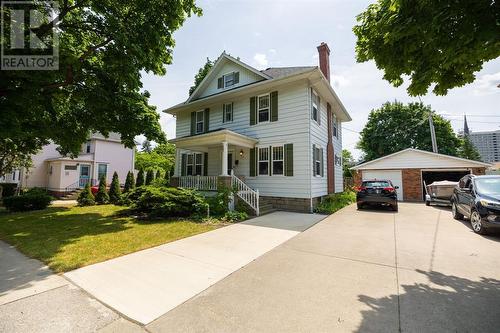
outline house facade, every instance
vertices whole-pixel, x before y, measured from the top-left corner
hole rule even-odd
[[[124,146],[121,142],[119,134],[111,133],[107,138],[97,133],[91,135],[88,141],[82,145],[81,153],[75,158],[64,157],[57,151],[57,144],[50,144],[43,147],[41,151],[32,157],[33,166],[28,169],[16,170],[13,174],[15,182],[23,188],[39,187],[48,189],[54,196],[61,196],[83,187],[88,183],[97,184],[101,176],[105,176],[109,185],[116,170],[120,180],[123,184],[128,172],[134,170],[135,150]],[[4,182],[12,182],[9,176]]]
[[[329,48],[323,43],[318,47],[320,66],[273,68],[259,71],[224,53],[218,59],[211,70],[186,102],[176,105],[164,111],[176,116],[176,138],[170,141],[176,144],[176,163],[173,181],[174,185],[214,191],[221,182],[238,187],[238,196],[255,208],[255,202],[265,200],[275,208],[310,212],[320,199],[326,194],[343,191],[342,168],[342,142],[341,123],[351,119],[329,82]]]

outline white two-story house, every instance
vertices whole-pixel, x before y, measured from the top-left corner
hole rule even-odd
[[[330,84],[329,53],[328,44],[322,43],[318,48],[320,66],[272,68],[260,71],[224,53],[218,59],[211,70],[188,99],[164,111],[176,117],[176,138],[170,141],[176,144],[177,153],[173,185],[213,191],[223,182],[239,187],[238,196],[258,212],[260,201],[279,209],[311,212],[320,199],[328,194],[343,191],[342,166],[342,142],[341,123],[352,120]]]
[[[107,138],[100,134],[96,133],[91,135],[88,141],[83,144],[79,155],[75,158],[64,157],[57,150],[57,145],[51,144],[44,146],[37,154],[32,157],[32,168],[13,171],[13,177],[5,178],[2,182],[16,182],[23,188],[29,188],[36,187],[45,188],[55,196],[62,196],[82,188],[88,183],[95,186],[101,177],[105,175],[108,185],[111,181],[113,173],[117,172],[121,183],[124,183],[128,172],[134,170],[135,150],[124,146],[121,142],[119,133],[110,133]]]

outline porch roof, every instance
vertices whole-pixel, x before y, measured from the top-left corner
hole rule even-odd
[[[175,144],[177,148],[190,149],[206,146],[210,146],[217,145],[221,144],[222,142],[226,142],[231,145],[249,148],[253,148],[258,141],[257,139],[244,135],[237,133],[227,129],[218,130],[206,133],[169,140],[170,142]]]

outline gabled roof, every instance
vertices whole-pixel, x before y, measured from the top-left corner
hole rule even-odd
[[[188,103],[193,100],[198,96],[200,92],[204,90],[206,87],[214,78],[215,73],[217,73],[220,67],[222,67],[225,61],[229,61],[233,62],[246,69],[256,74],[264,79],[270,79],[271,77],[260,71],[227,54],[226,55],[225,50],[219,57],[216,61],[213,66],[205,77],[187,100],[185,103]]]
[[[408,148],[397,152],[352,167],[353,170],[361,170],[368,169],[372,170],[379,169],[384,169],[429,168],[457,168],[480,167],[489,167],[491,164],[478,161],[475,161],[448,155],[431,152],[412,148]]]

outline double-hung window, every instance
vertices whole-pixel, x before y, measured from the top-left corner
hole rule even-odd
[[[203,174],[203,154],[201,153],[192,153],[186,155],[186,175],[190,176],[201,175]]]
[[[205,124],[204,123],[204,111],[197,111],[196,114],[196,134],[203,133]]]
[[[186,169],[186,175],[190,176],[193,175],[194,157],[194,155],[192,154],[187,154]]]
[[[257,111],[258,115],[258,122],[265,122],[269,121],[270,107],[270,99],[269,94],[265,94],[265,95],[258,96],[258,107]]]
[[[225,123],[232,122],[233,120],[233,103],[225,103],[227,104],[223,104],[223,122]]]
[[[258,153],[259,157],[258,162],[259,175],[269,175],[269,148],[265,147],[267,148],[260,148],[258,149]]]
[[[315,147],[314,152],[314,172],[315,176],[321,176],[322,174],[322,150],[321,148]]]
[[[319,116],[320,118],[319,109],[319,98],[317,94],[313,91],[312,92],[311,96],[312,100],[312,119],[319,123]]]
[[[332,126],[333,130],[333,137],[338,138],[338,123],[336,115],[334,114],[332,118],[333,118],[333,122]]]
[[[104,175],[105,179],[107,176],[107,164],[98,164],[98,177],[99,181]]]
[[[231,72],[233,73],[225,74],[223,77],[224,83],[224,87],[229,87],[235,84],[235,72]]]
[[[195,174],[193,175],[202,175],[203,169],[203,155],[200,153],[196,153],[195,156]]]
[[[275,175],[283,175],[284,165],[283,150],[283,146],[275,146],[277,147],[272,147],[272,174]]]

